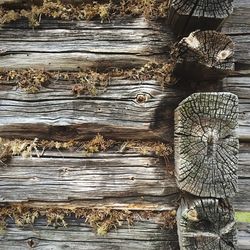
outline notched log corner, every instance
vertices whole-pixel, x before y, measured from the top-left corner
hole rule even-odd
[[[236,226],[234,219],[234,212],[231,206],[227,202],[216,199],[200,199],[188,198],[186,199],[182,199],[181,205],[177,212],[177,223],[180,249],[183,250],[204,249],[202,250],[213,249],[236,249],[237,240],[236,235],[237,235]]]
[[[230,37],[215,31],[198,31],[192,32],[188,37],[184,37],[180,42],[176,44],[172,51],[172,57],[176,62],[174,70],[174,74],[180,77],[184,77],[189,79],[198,80],[203,80],[205,81],[210,80],[221,79],[231,74],[234,70],[233,53],[234,55],[234,44]]]
[[[173,0],[170,6],[168,19],[171,26],[175,34],[179,36],[184,36],[197,29],[208,30],[214,30],[219,29],[222,23],[233,11],[233,6],[232,4],[233,0],[215,0],[211,1],[207,0]]]
[[[237,167],[238,159],[239,141],[236,135],[237,122],[238,118],[238,97],[233,94],[224,92],[218,93],[213,92],[209,93],[197,93],[190,96],[180,103],[178,107],[175,111],[175,163],[177,183],[180,189],[198,196],[222,198],[234,196],[237,189]]]

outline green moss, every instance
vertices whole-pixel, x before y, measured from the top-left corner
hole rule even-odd
[[[235,214],[236,221],[239,222],[250,223],[250,212],[247,212],[237,211]]]

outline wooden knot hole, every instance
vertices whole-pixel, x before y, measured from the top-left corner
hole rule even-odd
[[[137,94],[136,97],[136,102],[142,104],[140,103],[145,103],[148,99],[147,95],[145,94]]]
[[[28,241],[27,239],[27,244],[30,248],[34,248],[37,244],[36,243],[33,239],[29,239]]]

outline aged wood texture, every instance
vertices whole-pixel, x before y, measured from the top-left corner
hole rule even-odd
[[[169,22],[173,30],[177,35],[181,36],[186,35],[193,31],[198,29],[205,30],[214,30],[219,28],[221,24],[224,20],[226,18],[233,12],[233,8],[232,4],[233,0],[192,0],[186,1],[188,0],[173,0],[171,3],[169,13]]]
[[[39,219],[34,227],[23,228],[19,228],[12,224],[9,227],[5,234],[0,234],[1,246],[2,250],[12,249],[15,250],[24,250],[29,249],[31,242],[34,249],[51,249],[55,250],[64,249],[72,249],[101,250],[106,249],[110,250],[117,249],[127,250],[128,248],[139,250],[143,249],[152,250],[179,250],[176,229],[163,229],[161,224],[154,223],[151,218],[142,222],[137,222],[128,228],[125,221],[123,226],[115,230],[113,230],[103,237],[96,235],[93,231],[83,220],[79,221],[76,221],[70,218],[65,219],[69,225],[68,228],[64,228],[60,227],[56,229],[51,226],[47,226],[47,222],[45,220]]]
[[[163,159],[150,155],[146,155],[142,156],[135,152],[110,152],[91,155],[86,156],[83,152],[45,151],[44,155],[39,158],[35,155],[31,158],[14,157],[9,161],[7,166],[1,166],[0,170],[1,202],[10,202],[45,201],[62,206],[70,206],[69,202],[72,201],[71,206],[87,206],[100,208],[104,207],[119,209],[136,209],[141,210],[145,209],[152,210],[171,209],[176,207],[179,195],[179,191],[175,181],[175,177],[171,173],[174,167],[173,159],[166,163]],[[239,159],[239,191],[233,201],[236,210],[248,211],[250,206],[249,186],[250,174],[250,158],[247,153],[249,149],[248,145],[242,144]]]
[[[168,141],[172,141],[173,137],[173,126],[174,110],[182,100],[189,96],[194,90],[189,87],[176,85],[171,87],[162,88],[157,81],[145,81],[123,80],[115,79],[110,81],[106,91],[97,96],[82,96],[78,97],[74,96],[71,90],[75,82],[69,81],[54,81],[46,87],[42,88],[40,92],[36,94],[28,94],[9,83],[3,82],[0,86],[0,136],[29,138],[33,139],[35,137],[59,140],[64,140],[85,138],[92,138],[99,132],[105,136],[115,139],[151,139]],[[208,84],[202,84],[200,91],[213,91],[215,87],[219,90],[229,91],[239,96],[239,107],[240,111],[239,120],[239,140],[250,141],[250,124],[249,119],[250,115],[249,106],[247,99],[249,94],[248,77],[230,77],[225,80],[223,84],[212,85]],[[146,96],[146,102],[142,103],[137,102],[136,97],[139,93]]]
[[[152,250],[177,250],[179,249],[176,229],[162,229],[160,224],[157,224],[151,221],[137,222],[132,226],[128,227],[125,222],[123,226],[117,230],[113,230],[103,237],[96,235],[90,227],[81,221],[76,221],[70,218],[66,218],[69,227],[65,228],[60,227],[56,229],[50,226],[47,226],[47,222],[45,220],[39,219],[33,227],[17,227],[13,224],[10,224],[6,232],[0,235],[1,245],[1,250],[7,250],[11,249],[16,250],[27,250],[31,246],[35,249],[43,249],[50,250],[53,246],[53,250],[69,249],[100,250],[106,249],[110,250],[117,249],[125,250],[130,249],[134,249],[139,250],[143,249]],[[249,233],[249,226],[243,223],[237,224],[238,230],[238,250],[249,249],[249,241],[247,237]]]
[[[238,161],[238,146],[239,142],[236,136],[236,132],[238,113],[238,99],[236,95],[229,93],[217,93],[197,93],[192,95],[180,103],[175,112],[175,163],[177,183],[180,189],[198,196],[207,197],[214,197],[221,198],[234,196],[237,189],[237,175],[236,173]]]
[[[1,167],[0,177],[1,193],[0,198],[2,202],[25,201],[29,200],[50,201],[88,200],[101,200],[105,198],[114,198],[137,197],[138,200],[143,200],[142,196],[151,196],[163,198],[178,193],[174,177],[167,172],[167,168],[154,157],[132,156],[134,155],[116,153],[112,154],[103,154],[91,157],[83,157],[84,153],[78,153],[72,158],[65,158],[57,154],[60,158],[49,156],[37,158],[37,157],[24,159],[20,157],[14,158],[9,162],[7,167]]]
[[[177,212],[177,223],[180,249],[186,250],[201,249],[223,249],[227,250],[236,248],[237,241],[236,232],[236,224],[234,220],[234,213],[232,209],[229,204],[217,199],[193,198],[188,199],[183,199],[179,208]]]
[[[230,37],[224,35],[215,31],[193,31],[189,36],[182,39],[181,41],[177,43],[172,51],[172,55],[174,59],[175,63],[175,67],[174,72],[177,76],[187,79],[191,79],[207,81],[211,79],[218,79],[223,78],[233,72],[234,68],[233,58],[232,57],[234,53],[234,46],[233,42]]]
[[[170,140],[173,136],[173,111],[177,103],[182,100],[181,93],[176,93],[171,88],[163,90],[161,86],[155,81],[142,81],[121,80],[117,79],[111,81],[106,91],[98,96],[84,96],[76,97],[71,90],[74,83],[66,81],[55,81],[43,89],[37,94],[27,94],[14,86],[8,85],[2,85],[0,93],[0,136],[33,138],[35,137],[59,140],[67,140],[93,137],[99,132],[108,137],[116,139],[143,139]],[[138,103],[136,98],[139,93],[146,97],[146,101]]]
[[[152,22],[149,26],[142,17],[127,22],[126,19],[119,19],[115,20],[111,23],[101,24],[97,20],[96,22],[78,21],[61,21],[44,19],[39,27],[34,30],[28,29],[28,23],[22,20],[14,24],[9,24],[1,27],[0,46],[5,52],[1,57],[0,64],[0,68],[10,69],[25,68],[43,68],[51,70],[66,70],[91,69],[96,69],[108,71],[114,68],[131,68],[140,66],[151,60],[161,57],[165,57],[168,53],[173,37],[167,27],[160,26]]]

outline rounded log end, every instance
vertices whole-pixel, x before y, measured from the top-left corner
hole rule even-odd
[[[185,200],[183,199],[180,207],[177,212],[177,221],[180,249],[190,250],[197,249],[201,249],[205,250],[212,249],[236,249],[237,239],[236,234],[237,236],[236,225],[234,219],[234,212],[231,206],[227,202],[216,199],[193,199]]]
[[[176,175],[178,186],[182,190],[198,196],[222,198],[234,196],[237,189],[237,171],[239,143],[236,133],[236,129],[238,125],[238,99],[236,95],[229,93],[222,92],[220,93],[213,92],[209,93],[197,93],[192,95],[180,103],[178,107],[175,111],[175,157]]]
[[[209,30],[211,31],[195,31],[191,33],[188,37],[184,37],[179,43],[177,43],[172,51],[172,56],[176,63],[175,65],[174,72],[177,76],[184,76],[190,79],[201,80],[221,79],[230,74],[234,69],[233,54],[234,56],[234,44],[230,37],[218,32]]]

